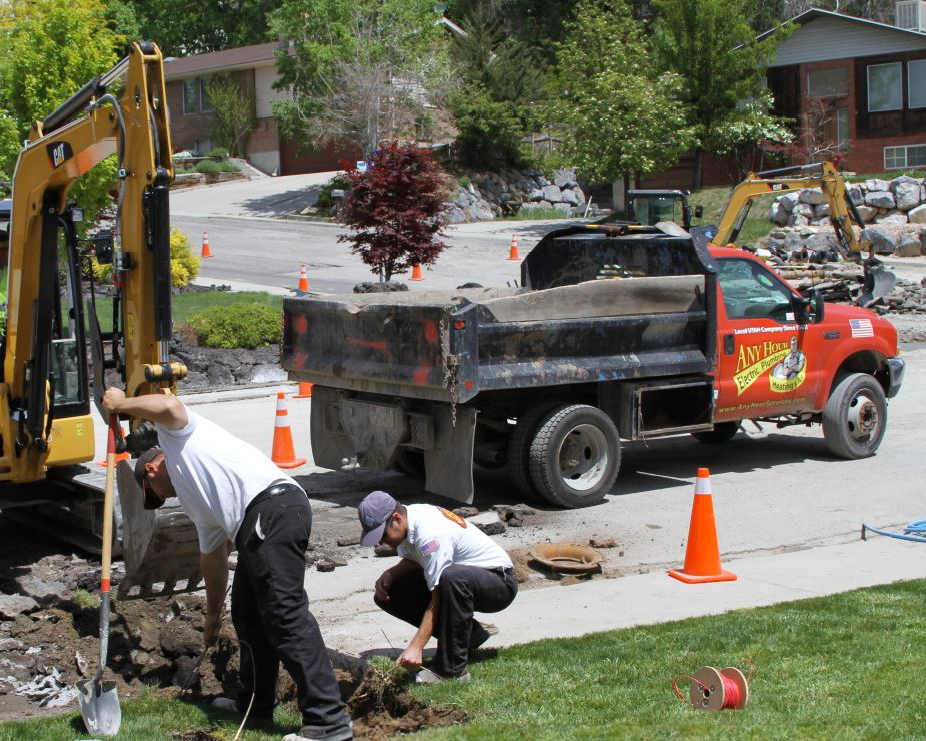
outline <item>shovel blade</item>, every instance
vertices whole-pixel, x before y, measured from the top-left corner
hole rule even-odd
[[[78,693],[81,712],[84,723],[89,733],[93,735],[114,736],[118,733],[121,723],[121,709],[118,698],[117,690],[114,684],[92,680],[78,687]]]

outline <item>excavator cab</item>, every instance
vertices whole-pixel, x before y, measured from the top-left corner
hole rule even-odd
[[[660,222],[672,222],[680,226],[688,232],[692,226],[692,209],[688,201],[689,191],[677,190],[636,189],[628,191],[627,208],[627,219],[645,225],[654,226]],[[694,216],[700,219],[704,212],[701,206],[696,206]]]

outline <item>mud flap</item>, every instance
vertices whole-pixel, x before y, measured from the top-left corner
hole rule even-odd
[[[143,492],[134,477],[133,462],[123,460],[118,463],[116,471],[119,495],[123,516],[123,551],[126,573],[119,585],[118,594],[120,599],[153,597],[198,590],[201,580],[198,540],[195,527],[181,509],[176,499],[171,499],[159,510],[146,510],[143,506]]]
[[[435,440],[433,448],[424,450],[424,458],[426,474],[426,491],[469,504],[473,501],[474,490],[473,479],[473,453],[477,411],[470,407],[457,407],[455,413],[449,405],[434,405],[431,409],[435,424]]]

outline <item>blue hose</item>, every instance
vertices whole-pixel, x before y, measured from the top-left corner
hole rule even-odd
[[[864,541],[867,538],[865,536],[867,529],[878,534],[894,538],[915,542],[926,543],[926,536],[922,536],[913,534],[897,533],[876,528],[863,522],[861,536]],[[914,522],[907,526],[906,532],[922,532],[926,533],[926,520]]]

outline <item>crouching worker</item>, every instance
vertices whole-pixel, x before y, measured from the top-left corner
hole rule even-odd
[[[429,685],[448,678],[469,681],[467,666],[470,652],[482,645],[492,633],[474,617],[474,612],[498,612],[510,605],[517,594],[518,585],[507,553],[488,536],[459,516],[443,508],[428,504],[402,505],[384,491],[373,491],[359,504],[358,512],[363,532],[360,543],[366,547],[385,543],[397,549],[401,561],[382,574],[376,583],[374,600],[378,606],[390,614],[417,627],[417,632],[395,663],[411,670],[418,670],[416,682]],[[424,647],[433,634],[439,643],[431,669],[422,669]]]
[[[159,508],[167,498],[175,496],[196,527],[207,597],[203,628],[206,647],[214,643],[220,629],[228,575],[227,541],[234,541],[239,555],[232,589],[231,618],[240,642],[240,676],[243,687],[236,697],[218,697],[213,704],[218,708],[243,714],[254,696],[251,718],[271,720],[277,700],[277,683],[280,661],[295,681],[303,726],[299,732],[286,735],[283,741],[349,741],[354,736],[316,619],[311,613],[304,587],[305,555],[313,523],[307,493],[258,449],[190,410],[172,395],[154,394],[127,398],[119,388],[106,389],[101,403],[107,412],[143,418],[155,423],[160,446],[145,451],[135,462],[135,476],[144,493],[146,509]]]

